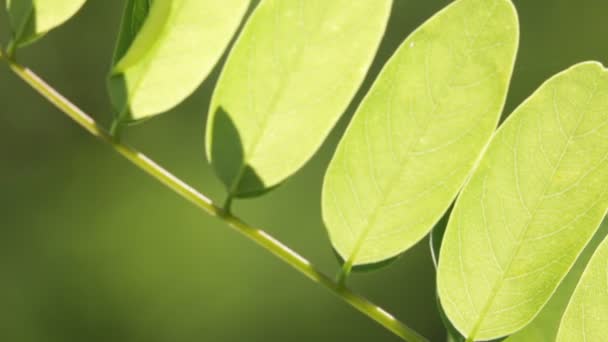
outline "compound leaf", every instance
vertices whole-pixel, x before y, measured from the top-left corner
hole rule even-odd
[[[569,303],[562,319],[557,338],[557,342],[579,341],[594,342],[598,342],[605,341],[608,331],[608,237],[600,245],[593,255],[580,280]]]
[[[265,0],[260,3],[245,26],[230,55],[214,92],[207,125],[207,156],[219,177],[226,186],[231,197],[245,197],[259,194],[277,185],[295,172],[314,154],[349,103],[362,82],[377,50],[389,17],[392,0],[305,0],[299,1]]]
[[[555,76],[546,82],[511,115],[495,135],[479,165],[456,202],[441,248],[438,275],[438,289],[443,308],[456,328],[470,339],[486,340],[508,335],[524,327],[536,316],[552,295],[600,224],[608,206],[608,73],[598,62],[585,62],[577,65]]]
[[[177,105],[193,92],[207,76],[221,56],[231,39],[248,7],[249,0],[128,0],[126,5],[109,82],[109,91],[116,113],[118,122],[134,122],[166,111]]]
[[[7,5],[12,33],[12,48],[23,46],[29,44],[42,36],[52,29],[62,24],[74,15],[84,4],[86,0],[7,0],[6,5]]]
[[[337,149],[325,177],[322,196],[323,217],[333,246],[347,263],[344,267],[378,262],[400,254],[424,237],[448,208],[470,172],[495,128],[504,104],[518,44],[518,24],[515,9],[509,0],[461,0],[453,3],[427,21],[405,40],[386,65],[356,113]]]

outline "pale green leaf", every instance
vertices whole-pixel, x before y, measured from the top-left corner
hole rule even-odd
[[[261,2],[246,25],[227,61],[213,96],[207,127],[207,156],[232,197],[258,194],[277,185],[295,172],[314,154],[349,103],[362,82],[371,63],[384,32],[391,9],[392,0],[306,0],[300,1],[266,0]]]
[[[126,6],[109,83],[109,90],[119,122],[130,122],[140,120],[167,111],[181,102],[195,90],[207,76],[219,59],[231,39],[248,7],[249,0],[130,0]]]
[[[12,47],[22,46],[32,42],[52,29],[62,24],[74,15],[82,6],[86,0],[8,0],[6,2],[9,15],[12,33]]]
[[[441,249],[438,274],[438,290],[445,311],[458,330],[471,339],[485,340],[512,334],[527,325],[545,305],[599,226],[608,206],[608,74],[599,63],[589,62],[574,66],[547,81],[513,113],[495,135],[478,167],[455,204]]]
[[[560,322],[566,308],[574,290],[587,264],[593,253],[601,242],[608,234],[608,219],[605,219],[600,228],[591,241],[577,260],[575,264],[561,283],[555,293],[534,320],[523,329],[508,338],[507,342],[554,342],[556,339]]]
[[[431,18],[406,39],[386,65],[355,115],[336,151],[324,180],[322,204],[323,216],[332,244],[348,265],[373,263],[398,255],[424,237],[449,207],[495,128],[504,104],[518,44],[518,24],[515,9],[508,0],[461,0],[453,3]]]
[[[592,257],[581,278],[568,305],[561,322],[558,334],[557,342],[583,341],[586,342],[601,342],[606,341],[608,334],[608,237],[600,245]]]
[[[114,65],[124,57],[143,25],[149,13],[152,0],[126,0],[122,21],[116,45],[112,63]]]

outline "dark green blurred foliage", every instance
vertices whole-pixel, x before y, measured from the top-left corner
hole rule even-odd
[[[83,131],[1,66],[0,74],[0,341],[398,341],[396,337],[216,220],[210,218],[150,178]],[[302,171],[272,192],[258,199],[236,201],[232,210],[252,224],[264,228],[332,275],[338,267],[320,217],[320,192],[323,173],[336,144],[356,106],[384,62],[407,35],[432,14],[447,4],[447,0],[396,0],[385,40],[365,85],[322,149]],[[507,114],[547,78],[576,62],[593,59],[608,63],[608,2],[593,0],[515,0],[521,23],[521,44],[506,110]],[[33,68],[65,95],[105,125],[113,115],[105,87],[123,1],[89,0],[79,15],[37,43],[19,52],[19,61]],[[129,129],[124,139],[214,199],[223,200],[223,188],[205,161],[203,145],[205,114],[219,68],[193,96],[170,113]],[[435,342],[446,340],[435,304],[434,271],[426,239],[385,269],[370,273],[355,273],[349,284]],[[5,13],[0,14],[0,35],[6,44],[8,27]]]

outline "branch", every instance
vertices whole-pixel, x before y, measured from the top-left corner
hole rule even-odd
[[[427,341],[426,339],[382,309],[365,298],[340,285],[323,273],[319,271],[307,260],[262,230],[250,226],[237,217],[215,205],[211,200],[163,168],[143,154],[132,148],[114,139],[105,129],[100,126],[88,115],[60,94],[29,69],[0,54],[0,58],[6,59],[10,67],[16,74],[50,102],[91,134],[109,145],[117,152],[154,178],[190,202],[202,209],[210,215],[218,218],[235,230],[259,245],[313,281],[325,287],[340,298],[399,337],[406,341],[417,342]]]

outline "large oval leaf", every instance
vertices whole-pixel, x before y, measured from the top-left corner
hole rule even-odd
[[[82,6],[86,0],[7,0],[6,4],[8,9],[12,33],[12,47],[22,46],[32,42],[54,28],[62,24],[75,14]]]
[[[605,218],[602,224],[590,243],[588,243],[583,252],[578,258],[575,264],[561,283],[549,301],[531,323],[524,328],[508,338],[506,342],[555,342],[557,336],[559,325],[571,297],[581,276],[591,257],[598,246],[608,235],[608,218]]]
[[[460,332],[472,339],[486,340],[507,335],[519,330],[532,320],[549,299],[580,253],[597,229],[608,207],[608,74],[599,63],[590,62],[577,65],[547,81],[511,115],[494,137],[477,169],[455,204],[440,253],[438,276],[439,295],[446,313]]]
[[[579,341],[592,342],[599,342],[606,341],[608,334],[608,238],[606,238],[598,248],[591,259],[583,274],[569,303],[564,315],[559,329],[557,341],[560,342]]]
[[[425,236],[450,205],[495,128],[503,107],[518,45],[518,25],[515,11],[509,0],[460,0],[451,4],[417,29],[400,47],[384,68],[355,115],[336,151],[324,180],[322,205],[324,218],[333,246],[347,262],[346,266],[378,262],[401,253]]]
[[[364,78],[378,47],[390,14],[392,0],[306,0],[298,1],[266,0],[261,2],[246,25],[227,61],[213,96],[207,127],[207,156],[232,197],[241,197],[258,193],[277,185],[301,167],[316,151],[351,100]]]
[[[114,58],[114,64],[109,81],[109,90],[118,118],[118,122],[131,122],[152,116],[167,111],[182,101],[195,90],[206,77],[221,56],[237,28],[249,4],[249,0],[128,0]]]

